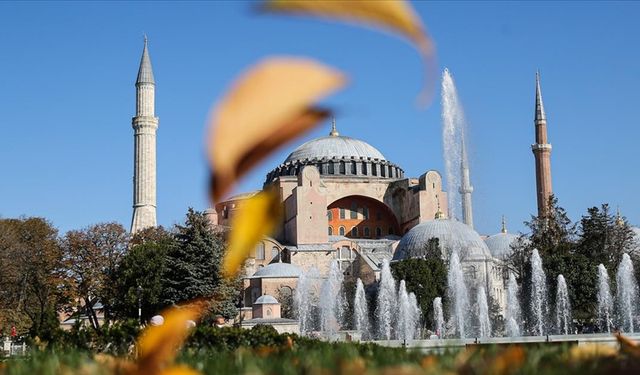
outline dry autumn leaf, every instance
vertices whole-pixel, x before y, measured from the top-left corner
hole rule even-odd
[[[262,5],[261,9],[272,12],[307,15],[339,20],[383,28],[401,35],[413,42],[423,58],[427,67],[427,78],[435,75],[434,46],[417,14],[408,2],[403,0],[375,0],[369,1],[363,0],[359,1],[339,0],[268,0]],[[432,96],[434,80],[426,80],[426,84],[420,100],[423,104]]]
[[[278,193],[272,190],[265,190],[242,202],[238,210],[232,218],[227,252],[223,260],[223,272],[228,277],[235,275],[239,270],[241,265],[255,246],[263,237],[272,233],[283,214],[283,210]]]
[[[188,320],[197,320],[203,310],[203,306],[199,304],[193,304],[183,307],[175,307],[163,312],[164,322],[161,326],[151,326],[143,331],[138,343],[139,352],[137,374],[161,374],[165,366],[171,362],[175,356],[177,350],[182,343],[187,337],[189,329],[187,323]]]
[[[227,193],[236,180],[273,150],[313,127],[330,115],[329,111],[313,107],[314,103],[343,86],[346,81],[345,76],[338,71],[308,59],[282,58],[270,58],[258,64],[243,75],[233,86],[217,106],[211,119],[208,143],[208,154],[213,171],[211,185],[213,202],[217,202]]]

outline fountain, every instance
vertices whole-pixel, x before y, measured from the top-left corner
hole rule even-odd
[[[356,284],[356,289],[354,301],[354,329],[360,333],[362,339],[369,339],[370,333],[369,311],[364,288],[362,281],[358,277]]]
[[[413,333],[413,339],[420,337],[419,330],[419,325],[421,318],[422,312],[418,304],[417,297],[412,291],[409,296],[410,305],[412,310],[413,328],[414,326]]]
[[[407,293],[405,281],[401,280],[398,293],[398,309],[396,338],[404,341],[413,340],[417,326],[417,322],[419,317],[416,313],[417,305],[414,294],[412,292],[411,296]]]
[[[487,298],[484,287],[479,287],[477,294],[477,311],[479,323],[478,337],[491,337],[491,324],[488,305]]]
[[[316,329],[317,326],[315,316],[316,316],[315,312],[318,303],[316,291],[316,284],[319,277],[318,271],[314,266],[310,270],[300,275],[294,297],[294,305],[299,321],[299,332],[303,335]]]
[[[625,253],[619,265],[616,278],[617,286],[617,291],[616,296],[618,308],[619,323],[621,331],[628,333],[634,333],[635,324],[634,323],[638,316],[638,285],[634,275],[634,269],[629,255]]]
[[[521,331],[520,325],[521,319],[521,313],[520,304],[518,298],[518,287],[514,273],[510,273],[507,286],[507,295],[505,317],[505,332],[507,336],[512,337],[521,336]]]
[[[320,329],[329,337],[333,337],[341,327],[346,304],[344,299],[343,286],[344,277],[338,261],[335,260],[331,262],[328,278],[323,281],[320,296]]]
[[[442,297],[436,297],[433,301],[433,318],[435,325],[434,330],[436,335],[440,338],[444,338],[444,321],[442,301]]]
[[[532,334],[541,336],[545,334],[545,330],[546,326],[545,321],[548,307],[547,302],[547,292],[545,276],[542,266],[542,262],[537,249],[534,249],[531,256],[531,275],[532,279],[531,288],[531,311],[534,322],[533,320]]]
[[[388,260],[384,259],[382,263],[381,275],[378,292],[377,305],[375,312],[377,322],[378,336],[381,339],[390,340],[392,336],[392,316],[397,308],[396,304],[397,299],[396,294],[395,281],[391,273]]]
[[[599,264],[598,269],[598,311],[597,320],[600,331],[610,333],[611,331],[611,319],[613,307],[613,302],[610,290],[609,277],[606,269],[603,264]]]
[[[447,280],[448,285],[447,292],[452,305],[450,309],[450,321],[454,330],[454,334],[461,338],[465,338],[467,330],[466,331],[467,326],[465,317],[469,315],[469,302],[468,293],[457,251],[454,250],[450,258]]]
[[[446,68],[443,73],[442,82],[442,92],[441,96],[442,106],[442,120],[443,124],[442,133],[446,183],[449,191],[454,192],[461,191],[462,185],[460,170],[463,160],[463,152],[466,123],[463,111],[452,76]],[[461,198],[459,194],[450,193],[448,196],[449,218],[461,218]]]
[[[556,308],[556,327],[560,334],[567,335],[571,333],[571,310],[569,298],[567,285],[565,281],[564,276],[560,274],[557,278]]]

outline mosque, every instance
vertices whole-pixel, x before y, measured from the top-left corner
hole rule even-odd
[[[391,262],[424,256],[428,240],[437,237],[445,258],[455,251],[459,254],[466,279],[472,288],[482,286],[500,307],[504,310],[506,286],[504,260],[516,235],[508,233],[504,225],[500,233],[486,237],[480,236],[473,228],[471,186],[468,167],[464,158],[460,169],[462,184],[458,192],[444,192],[442,177],[438,171],[426,169],[419,177],[408,177],[400,166],[387,159],[377,148],[364,141],[339,133],[334,119],[329,134],[302,144],[295,148],[283,162],[267,173],[263,188],[276,188],[286,212],[273,237],[264,238],[255,248],[246,263],[242,315],[243,321],[250,325],[265,319],[291,325],[290,321],[280,318],[280,299],[291,297],[300,275],[315,266],[321,276],[328,273],[331,262],[337,261],[347,280],[360,278],[366,286],[379,281],[381,266],[385,259]],[[155,83],[146,38],[136,83],[136,115],[132,121],[134,132],[134,200],[131,233],[156,225],[156,154],[155,141],[158,119],[155,115]],[[539,214],[543,212],[547,198],[552,194],[550,164],[551,145],[547,143],[546,120],[538,76],[536,76],[535,142],[532,147],[536,162],[536,177]],[[235,213],[245,200],[258,192],[253,192],[235,196],[219,203],[207,211],[213,226],[228,227]],[[463,222],[447,217],[448,204],[447,194],[461,194]]]

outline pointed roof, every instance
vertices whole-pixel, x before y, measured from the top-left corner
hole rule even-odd
[[[148,83],[155,84],[151,63],[148,51],[148,45],[147,47],[148,41],[145,34],[144,41],[144,45],[143,52],[138,73],[137,77],[136,84],[144,83]]]
[[[506,222],[505,217],[506,216],[502,215],[502,222],[501,233],[507,233]]]
[[[538,70],[536,73],[536,93],[535,116],[535,121],[546,121],[546,116],[543,103],[540,84],[540,74]]]

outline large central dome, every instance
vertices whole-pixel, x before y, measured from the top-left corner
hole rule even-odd
[[[322,157],[333,158],[333,157],[340,158],[370,159],[386,160],[380,151],[366,142],[353,138],[345,136],[334,135],[330,135],[306,142],[298,147],[286,158],[285,163],[290,162],[307,159],[324,158]]]
[[[297,176],[304,166],[312,165],[317,168],[321,176],[331,176],[331,178],[344,176],[351,178],[400,179],[404,178],[404,171],[396,165],[388,161],[380,151],[364,141],[341,135],[337,132],[334,121],[330,134],[307,142],[299,146],[288,156],[284,162],[267,174],[266,183],[269,183],[275,179],[286,176]]]

